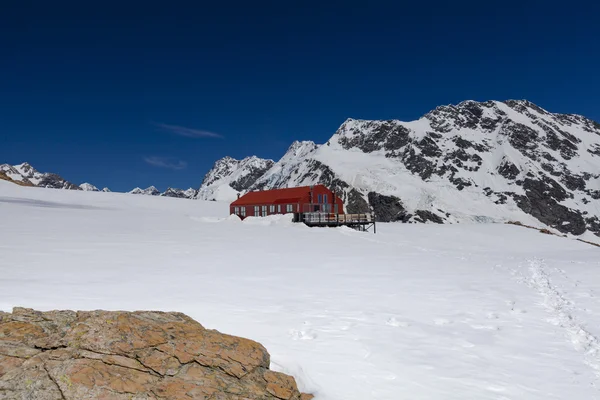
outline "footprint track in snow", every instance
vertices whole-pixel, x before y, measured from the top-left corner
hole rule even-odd
[[[584,363],[594,370],[595,375],[600,379],[600,340],[586,329],[585,325],[577,319],[573,312],[575,307],[571,301],[553,284],[543,260],[536,259],[529,261],[529,269],[531,276],[528,282],[528,286],[536,290],[543,297],[543,304],[550,316],[548,322],[564,329],[566,337],[573,345],[577,351],[583,353]]]

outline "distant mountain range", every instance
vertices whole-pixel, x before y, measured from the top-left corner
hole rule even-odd
[[[380,221],[453,223],[470,222],[501,222],[517,220],[527,223],[540,223],[561,232],[580,235],[588,231],[600,236],[600,124],[580,115],[551,113],[526,100],[510,100],[504,102],[492,101],[482,102],[466,101],[457,105],[439,106],[416,121],[404,122],[395,120],[377,121],[347,119],[325,144],[319,145],[311,141],[294,142],[283,157],[277,161],[252,156],[239,160],[228,157],[218,160],[206,175],[198,190],[167,189],[163,194],[153,186],[145,189],[137,188],[128,193],[205,200],[229,201],[248,191],[319,184],[325,184],[344,200],[348,213],[374,211]],[[0,175],[26,185],[77,190],[99,190],[91,184],[74,185],[55,174],[42,174],[25,163],[14,166],[5,164],[0,167]]]
[[[134,194],[169,197],[180,198],[195,199],[197,196],[198,190],[191,188],[185,190],[174,188],[169,188],[164,192],[161,193],[156,187],[152,186],[145,189],[137,188],[127,193]]]
[[[42,173],[33,168],[28,162],[17,165],[4,164],[0,165],[0,179],[11,181],[20,185],[59,189],[76,190],[99,192],[112,192],[106,187],[100,190],[95,186],[89,183],[84,183],[77,185],[66,180],[57,174],[51,173]],[[168,188],[163,194],[153,186],[146,189],[136,188],[128,193],[134,194],[155,195],[159,196],[183,198],[193,199],[197,197],[197,190],[191,188],[185,191],[180,189],[172,188]]]

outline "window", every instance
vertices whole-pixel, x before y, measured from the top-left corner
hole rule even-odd
[[[235,215],[239,215],[239,207],[234,207],[234,213]]]
[[[260,216],[260,207],[258,206],[254,206],[254,216]]]
[[[318,196],[318,202],[319,204],[322,203],[322,196],[320,193]]]
[[[269,210],[269,211],[271,214],[275,213],[275,205],[270,205]]]
[[[293,206],[292,204],[288,204],[286,207],[286,212],[293,212]]]
[[[241,216],[245,217],[246,215],[246,207],[244,206],[245,207],[241,207]]]
[[[327,194],[324,194],[323,197],[323,203],[327,204],[328,202]]]
[[[265,205],[263,206],[262,207],[262,216],[267,216],[267,206]]]
[[[278,205],[277,208],[277,212],[279,213],[283,212],[281,210],[281,205]]]

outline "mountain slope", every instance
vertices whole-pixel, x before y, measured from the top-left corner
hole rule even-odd
[[[203,200],[221,200],[226,201],[234,199],[238,193],[246,191],[251,186],[267,171],[274,165],[274,161],[253,156],[238,160],[230,157],[226,157],[217,161],[211,170],[206,174],[200,187],[196,198]]]
[[[588,230],[600,236],[600,124],[578,115],[552,114],[529,102],[512,100],[504,102],[490,101],[482,103],[466,101],[456,105],[438,107],[415,122],[351,120],[345,121],[327,143],[321,146],[294,143],[285,156],[251,186],[250,190],[277,188],[322,183],[331,187],[344,199],[349,212],[364,212],[373,209],[381,221],[434,222],[504,221],[514,219],[546,225],[561,232],[579,235]]]

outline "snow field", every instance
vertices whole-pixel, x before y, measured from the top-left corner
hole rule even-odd
[[[272,354],[272,367],[295,376],[302,390],[315,393],[317,400],[478,399],[600,399],[600,344],[600,301],[599,248],[572,240],[541,234],[534,230],[499,224],[414,225],[402,224],[379,224],[377,235],[360,233],[347,229],[311,229],[282,217],[248,219],[243,222],[227,216],[227,203],[120,194],[27,188],[0,181],[0,309],[8,311],[15,305],[45,310],[56,309],[162,310],[185,312],[208,328],[260,341]]]

